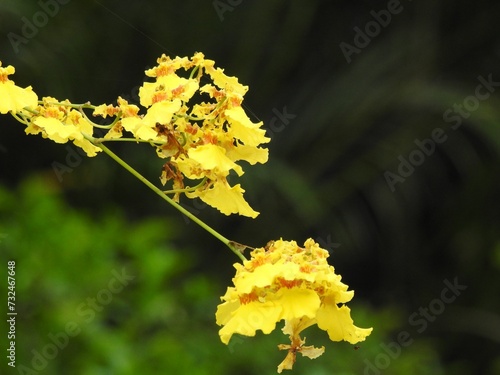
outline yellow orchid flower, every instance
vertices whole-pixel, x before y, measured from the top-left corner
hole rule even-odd
[[[314,359],[322,354],[324,349],[304,345],[305,341],[300,338],[300,332],[306,328],[315,324],[321,329],[326,331],[332,341],[344,340],[353,344],[364,340],[371,333],[372,328],[365,329],[355,326],[350,316],[350,309],[344,304],[352,299],[354,292],[347,290],[348,286],[340,281],[342,276],[336,274],[333,266],[327,263],[328,251],[323,249],[312,239],[305,240],[304,247],[299,247],[295,241],[285,241],[281,240],[271,242],[264,248],[258,248],[252,251],[250,259],[241,264],[235,264],[236,274],[233,279],[234,287],[229,287],[222,299],[223,303],[219,305],[216,314],[217,324],[224,326],[218,331],[222,342],[228,344],[234,333],[253,337],[258,329],[267,334],[274,330],[278,321],[285,320],[283,332],[290,336],[291,345],[280,345],[279,349],[290,351],[278,368],[278,372],[292,367],[297,352]]]
[[[15,73],[15,68],[9,64],[7,67],[2,67],[2,63],[0,60],[0,113],[5,114],[12,111],[13,113],[20,112],[23,108],[28,107],[33,108],[37,106],[38,97],[32,90],[31,86],[24,88],[14,85],[16,84],[7,77]]]

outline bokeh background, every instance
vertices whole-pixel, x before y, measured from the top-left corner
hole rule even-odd
[[[375,327],[372,335],[355,350],[347,343],[331,343],[322,331],[305,332],[309,343],[326,344],[326,353],[315,361],[300,357],[292,373],[323,374],[500,374],[500,205],[499,201],[500,101],[500,4],[496,2],[414,1],[190,1],[4,1],[0,3],[0,61],[16,66],[16,84],[33,86],[38,94],[77,102],[112,103],[119,95],[137,103],[137,88],[161,54],[188,56],[199,50],[250,88],[244,103],[254,122],[262,119],[271,138],[269,163],[248,168],[240,181],[252,206],[262,214],[256,219],[226,217],[198,202],[183,200],[183,205],[234,241],[261,247],[273,238],[302,241],[311,236],[331,252],[330,261],[357,295],[350,305],[356,325]],[[6,260],[16,260],[17,295],[16,369],[12,371],[3,355],[0,373],[41,374],[273,374],[285,354],[275,347],[287,341],[280,331],[251,338],[235,337],[228,347],[219,342],[214,315],[220,297],[230,283],[236,258],[215,239],[167,205],[103,154],[91,159],[74,156],[65,146],[24,134],[23,126],[4,115],[0,120],[0,288],[6,306]],[[163,165],[150,148],[117,146],[113,149],[155,182]],[[447,281],[465,286],[451,303],[442,300]],[[419,155],[417,142],[429,139],[439,131],[443,140]],[[0,346],[5,354],[8,344],[6,319],[2,318]],[[63,174],[54,172],[54,162],[69,167]],[[493,83],[477,90],[482,78]],[[396,349],[402,334],[407,345]],[[411,159],[417,167],[401,166]],[[118,274],[122,289],[115,291]]]

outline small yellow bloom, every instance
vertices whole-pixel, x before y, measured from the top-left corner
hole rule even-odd
[[[177,70],[181,68],[187,69],[193,66],[188,57],[176,57],[172,59],[164,54],[157,59],[158,66],[147,70],[146,75],[150,77],[160,77],[168,75]]]
[[[94,145],[84,136],[92,136],[93,131],[93,127],[91,123],[83,117],[79,111],[72,109],[68,106],[51,104],[59,102],[55,99],[50,97],[43,97],[44,105],[36,107],[37,113],[32,119],[25,130],[26,134],[37,134],[41,133],[42,137],[50,139],[58,143],[65,143],[72,140],[75,145],[83,149],[88,156],[92,157],[102,150]],[[68,100],[61,102],[61,104],[71,104]]]
[[[0,113],[5,114],[11,111],[15,113],[20,111],[26,107],[35,108],[37,105],[38,97],[32,90],[31,86],[24,88],[15,85],[14,82],[9,79],[8,76],[14,74],[15,68],[10,65],[4,68],[0,60]]]
[[[243,85],[239,83],[237,78],[225,75],[223,69],[219,68],[214,68],[214,61],[210,60],[205,60],[204,66],[206,71],[210,76],[215,84],[220,88],[224,90],[235,94],[240,97],[244,96],[244,95],[248,90],[248,86]]]
[[[28,134],[34,134],[41,133],[44,138],[48,138],[58,143],[66,143],[68,140],[78,138],[78,137],[83,138],[78,129],[72,124],[65,124],[64,121],[67,117],[69,113],[69,109],[65,107],[53,105],[50,103],[56,103],[57,99],[50,97],[44,97],[43,99],[44,105],[37,107],[38,115],[34,116],[31,122],[32,126],[28,126],[24,131]],[[70,104],[67,100],[64,102]]]
[[[199,88],[199,82],[195,79],[187,79],[179,76],[174,72],[181,67],[187,68],[192,65],[188,58],[177,58],[173,60],[164,55],[158,60],[159,65],[146,71],[146,75],[157,78],[155,82],[146,82],[140,87],[139,92],[141,106],[148,107],[155,103],[165,100],[179,99],[185,102],[189,101]]]
[[[69,113],[64,122],[68,124],[74,125],[78,132],[75,136],[73,142],[78,147],[82,148],[89,157],[93,157],[97,155],[97,152],[101,152],[103,150],[93,144],[88,140],[83,135],[92,136],[93,132],[93,125],[86,119],[82,115],[78,110],[72,109]]]
[[[290,336],[291,345],[280,345],[278,349],[290,351],[278,368],[278,372],[292,368],[297,352],[314,359],[322,354],[324,349],[311,346],[304,346],[305,340],[300,339],[300,332],[306,328],[315,324],[321,329],[326,331],[332,341],[344,340],[353,344],[364,340],[371,333],[372,328],[365,329],[356,327],[350,316],[350,309],[343,304],[352,299],[354,292],[347,290],[348,286],[341,282],[341,276],[336,274],[334,268],[326,262],[329,254],[311,239],[307,239],[303,247],[299,247],[295,241],[273,241],[264,248],[258,248],[252,251],[250,259],[241,264],[235,264],[236,274],[233,279],[234,287],[229,287],[222,299],[223,303],[219,305],[216,314],[217,324],[223,326],[219,332],[222,342],[227,344],[234,333],[250,336],[254,336],[258,329],[267,334],[274,330],[277,322],[284,320],[285,325],[282,331]]]
[[[155,107],[152,111],[149,118],[145,121],[143,117],[139,115],[139,107],[128,103],[125,99],[119,98],[118,101],[118,106],[122,114],[122,118],[118,124],[119,127],[110,129],[108,138],[119,135],[122,128],[134,135],[136,139],[144,140],[148,141],[157,139],[158,134],[155,128],[155,120],[157,116],[155,112],[159,109]]]
[[[72,125],[66,125],[62,123],[59,119],[51,117],[44,117],[38,116],[32,123],[40,128],[44,130],[44,136],[58,143],[65,143],[71,138],[76,138],[79,134],[81,138],[81,136],[76,127]]]

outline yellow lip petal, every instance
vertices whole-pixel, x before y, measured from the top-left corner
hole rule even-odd
[[[236,138],[242,141],[246,146],[257,146],[263,143],[269,142],[270,138],[265,137],[265,130],[260,128],[263,122],[257,123],[252,123],[244,111],[242,107],[238,106],[225,111],[225,114],[231,126],[230,133]]]
[[[32,122],[41,128],[43,128],[48,138],[58,143],[66,143],[70,139],[82,139],[83,137],[76,127],[73,125],[66,125],[57,119],[56,118],[38,117]]]
[[[232,187],[224,182],[214,183],[212,188],[199,192],[197,195],[201,200],[213,207],[216,208],[225,215],[229,215],[235,213],[245,216],[255,218],[259,213],[253,210],[245,200],[243,196],[244,191],[239,184]]]
[[[340,341],[345,340],[352,344],[362,341],[372,332],[372,328],[365,329],[355,326],[350,315],[350,309],[344,305],[340,307],[333,303],[333,304],[327,303],[329,304],[323,304],[319,309],[317,315],[317,324],[319,328],[325,330],[328,334],[331,341]]]
[[[38,99],[37,94],[32,91],[31,85],[24,89],[15,85],[11,80],[4,82],[0,82],[0,113],[5,114],[10,111],[17,112],[21,111],[24,107],[36,108]]]
[[[314,290],[298,288],[282,288],[277,292],[275,301],[281,305],[283,309],[281,319],[290,320],[303,317],[314,318],[320,306],[320,298]]]
[[[280,305],[269,301],[264,303],[256,301],[244,305],[240,305],[233,313],[219,333],[222,342],[228,344],[231,337],[235,332],[246,336],[254,336],[257,330],[262,330],[263,334],[268,334],[274,330],[276,326],[276,324],[280,319],[282,308]]]
[[[242,168],[227,157],[225,149],[217,145],[211,144],[205,144],[207,145],[202,145],[188,151],[188,157],[199,163],[201,168],[209,170],[216,169],[224,175],[227,175],[231,169],[235,170],[239,176],[243,174]]]

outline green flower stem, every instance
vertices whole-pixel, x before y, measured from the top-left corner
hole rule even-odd
[[[157,145],[161,145],[167,143],[165,142],[153,142],[148,140],[144,140],[135,138],[107,138],[109,139],[103,138],[94,138],[95,143],[112,142],[126,142],[143,143],[147,143]]]
[[[95,109],[96,107],[89,102],[80,104],[69,103],[59,102],[46,102],[42,100],[38,100],[38,104],[42,105],[42,106],[46,104],[52,106],[64,106],[77,109],[87,108],[88,109]]]
[[[11,111],[11,115],[19,122],[24,124],[28,126],[29,124],[29,120],[21,113],[15,113]]]
[[[183,193],[193,191],[197,189],[205,184],[207,180],[207,177],[204,177],[200,183],[193,187],[189,187],[182,189],[175,189],[163,191],[163,193],[167,194],[178,193]]]
[[[166,194],[144,177],[128,164],[100,142],[93,142],[96,146],[100,148],[115,161],[147,186],[164,200],[190,219],[196,223],[208,232],[225,244],[233,253],[239,257],[242,262],[246,260],[242,252],[246,247],[232,241],[231,241],[212,228],[204,222],[167,196]],[[87,137],[90,141],[94,141],[92,137]]]

